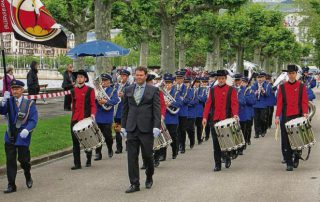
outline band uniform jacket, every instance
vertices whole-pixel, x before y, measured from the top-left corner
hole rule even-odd
[[[153,128],[157,128],[160,129],[161,121],[161,110],[160,103],[159,88],[149,85],[145,85],[144,93],[141,99],[139,104],[137,104],[134,97],[134,92],[137,84],[133,84],[125,89],[124,92],[122,113],[121,120],[122,128],[125,128],[127,132],[133,132],[137,128],[143,133],[153,133]]]
[[[17,125],[18,117],[18,113],[24,113],[26,117],[20,117],[24,119],[23,120],[20,127],[18,128],[17,129],[15,141],[15,146],[28,146],[30,145],[31,137],[32,130],[36,127],[38,120],[38,114],[35,103],[31,100],[27,100],[27,99],[23,97],[22,99],[19,108],[17,105],[14,97],[10,97],[9,101],[10,103],[10,112],[8,115],[7,104],[4,106],[0,106],[0,113],[3,115],[10,116],[13,121],[13,124],[18,127]],[[20,138],[20,133],[23,129],[27,129],[29,131],[29,135],[25,138]],[[5,134],[5,141],[6,143],[10,143],[8,131],[9,131],[9,125]],[[25,102],[26,100],[26,104],[25,111],[23,111],[22,107],[22,103]]]

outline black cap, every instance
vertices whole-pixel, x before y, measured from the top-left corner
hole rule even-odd
[[[228,75],[228,71],[226,70],[218,70],[216,75],[219,76],[227,76]]]
[[[153,74],[148,74],[147,77],[146,81],[148,82],[153,80],[157,77]]]
[[[244,75],[238,73],[234,75],[235,80],[240,80],[243,76]]]
[[[11,88],[17,87],[21,87],[21,88],[25,86],[25,85],[22,81],[18,80],[14,80],[16,79],[12,80],[11,79],[10,86],[11,84]]]
[[[288,65],[286,70],[281,70],[284,72],[297,72],[298,71],[298,67],[294,64],[290,64]]]
[[[77,75],[81,75],[85,76],[87,80],[85,81],[88,82],[89,82],[89,78],[87,72],[84,70],[82,69],[76,72],[73,72],[72,74],[76,79],[77,77]]]

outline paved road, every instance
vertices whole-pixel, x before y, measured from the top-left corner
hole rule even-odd
[[[217,173],[212,172],[212,145],[211,141],[196,147],[192,150],[187,150],[186,154],[181,155],[175,160],[169,159],[165,162],[161,163],[160,167],[155,170],[154,185],[151,190],[147,190],[143,187],[145,178],[144,172],[141,171],[141,182],[142,188],[140,192],[128,195],[124,193],[129,184],[128,180],[126,154],[116,155],[111,160],[104,156],[102,161],[93,163],[93,167],[71,172],[72,158],[70,156],[33,168],[32,173],[34,180],[34,186],[30,191],[26,188],[23,174],[19,173],[17,177],[18,192],[10,195],[0,194],[0,201],[42,201],[116,201],[229,201],[298,201],[311,202],[320,201],[320,154],[319,143],[313,148],[310,160],[301,163],[299,168],[292,172],[285,171],[285,166],[281,163],[280,142],[276,142],[274,138],[274,129],[268,132],[266,137],[253,140],[251,146],[245,151],[245,155],[233,161],[230,169],[224,169]],[[312,122],[319,141],[319,123],[320,119],[317,115]],[[0,180],[0,190],[6,189],[6,180],[3,176]],[[318,100],[317,105],[320,109],[320,104]]]

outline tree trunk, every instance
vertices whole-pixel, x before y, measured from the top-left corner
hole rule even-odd
[[[220,37],[216,35],[214,38],[213,49],[213,64],[214,70],[224,69],[223,68],[221,63],[220,46],[221,44]]]
[[[210,72],[210,71],[214,71],[214,53],[212,52],[207,52],[206,63],[205,69]]]
[[[185,45],[180,45],[179,48],[179,68],[181,69],[186,67],[186,49]]]
[[[263,69],[264,71],[269,73],[270,65],[270,57],[269,56],[265,56],[263,65]]]
[[[237,47],[237,51],[236,55],[237,63],[236,62],[237,66],[237,72],[241,73],[244,72],[244,48],[242,47]]]
[[[176,69],[175,68],[175,24],[172,24],[169,19],[168,22],[164,19],[162,19],[161,26],[161,69],[165,72],[174,73]]]
[[[256,47],[254,50],[254,57],[253,62],[261,67],[261,48],[260,47]]]
[[[149,49],[149,45],[147,41],[142,41],[140,45],[140,59],[139,64],[140,66],[144,66],[147,67],[148,55]]]
[[[83,31],[79,29],[77,30],[76,30],[74,34],[75,40],[75,46],[82,43],[86,42],[87,36],[87,32],[85,31]],[[73,64],[75,72],[76,71],[80,69],[83,69],[84,65],[85,65],[84,60],[83,58],[79,57],[75,59],[74,58]]]
[[[275,68],[273,69],[274,71],[274,72],[278,74],[279,70],[279,57],[278,56],[274,58],[274,62],[275,66],[274,64]]]
[[[110,30],[111,32],[112,21],[111,17],[112,1],[96,0],[95,1],[95,29],[96,39],[99,40],[106,40],[110,41],[111,37]],[[110,59],[108,58],[99,57],[96,61],[96,69],[95,74],[99,74],[107,72],[111,72],[112,68]]]

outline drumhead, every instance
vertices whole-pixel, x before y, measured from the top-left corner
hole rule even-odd
[[[81,131],[85,129],[90,128],[93,124],[93,120],[90,116],[89,118],[86,118],[80,121],[76,124],[74,125],[73,130],[74,131]]]
[[[299,125],[302,124],[306,124],[307,123],[307,119],[304,117],[298,117],[300,118],[296,118],[290,121],[285,124],[287,126],[297,126],[299,123]]]
[[[236,123],[236,119],[234,118],[228,118],[230,119],[226,119],[222,121],[216,123],[215,126],[216,127],[220,127],[230,125],[232,125]]]

